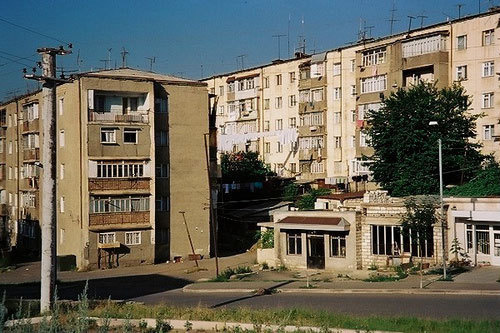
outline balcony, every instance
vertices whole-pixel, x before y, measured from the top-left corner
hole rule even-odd
[[[89,184],[88,182],[89,191],[95,192],[102,191],[130,191],[145,192],[149,193],[150,187],[150,182],[149,178],[89,178]]]
[[[35,161],[40,160],[40,150],[39,148],[35,148],[33,149],[28,149],[23,151],[23,160],[27,161],[28,160],[33,160]]]
[[[2,203],[1,205],[0,203],[0,215],[3,216],[8,216],[9,214],[9,208],[7,204],[6,203]]]
[[[89,111],[89,122],[120,123],[149,123],[149,117],[148,113],[126,114],[117,113],[109,112],[95,112]]]
[[[0,127],[0,137],[6,137],[6,135],[7,129],[3,127]]]
[[[326,134],[326,126],[322,125],[311,125],[309,126],[299,126],[298,128],[299,136],[310,136],[322,134]]]
[[[324,148],[313,148],[309,149],[299,149],[299,160],[304,161],[319,160],[326,157],[326,149]]]
[[[25,190],[28,189],[39,189],[39,185],[40,181],[38,177],[31,177],[29,178],[21,179],[20,181],[20,185],[21,189]]]
[[[39,120],[38,118],[30,121],[24,121],[23,124],[23,132],[38,132],[39,130]]]
[[[93,231],[112,230],[134,228],[147,228],[151,226],[150,221],[150,211],[139,211],[137,212],[123,212],[105,213],[101,213],[89,214],[89,229]]]
[[[300,102],[299,105],[299,114],[307,112],[311,112],[320,111],[326,110],[327,106],[327,102],[328,101],[324,100],[323,101],[309,102]]]

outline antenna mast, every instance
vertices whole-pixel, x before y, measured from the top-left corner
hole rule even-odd
[[[122,68],[125,68],[126,66],[126,58],[129,53],[130,52],[126,51],[125,47],[122,47],[121,56],[122,54]]]
[[[394,34],[393,33],[394,22],[397,22],[401,20],[395,19],[395,13],[397,10],[395,6],[394,0],[393,2],[392,9],[390,10],[391,14],[391,18],[388,20],[390,23],[390,35]]]

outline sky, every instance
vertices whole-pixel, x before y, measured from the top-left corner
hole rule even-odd
[[[298,43],[299,35],[306,38],[306,51],[310,53],[328,50],[356,41],[360,26],[370,27],[372,37],[380,37],[390,34],[391,9],[395,7],[393,32],[400,32],[408,29],[409,20],[408,15],[416,17],[411,27],[419,27],[424,16],[423,26],[459,17],[457,4],[463,4],[460,15],[475,14],[493,5],[500,5],[500,0],[217,0],[79,0],[40,0],[34,1],[12,0],[0,0],[0,101],[36,88],[36,82],[23,79],[21,70],[26,67],[29,72],[40,58],[35,49],[41,47],[55,47],[69,43],[73,44],[73,54],[58,57],[57,66],[63,68],[66,72],[96,70],[104,67],[110,48],[111,66],[122,66],[121,51],[125,48],[127,52],[127,67],[150,70],[150,58],[155,57],[152,71],[196,79],[266,63],[278,58],[278,40],[272,35],[290,35],[281,37],[281,58],[288,58],[288,43],[292,54]]]

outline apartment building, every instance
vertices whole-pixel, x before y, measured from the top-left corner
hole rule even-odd
[[[323,181],[328,184],[348,184],[354,189],[353,176],[370,176],[369,157],[373,152],[369,145],[369,139],[364,132],[368,111],[380,108],[382,99],[398,88],[406,87],[421,80],[436,83],[439,88],[456,84],[463,85],[472,100],[471,113],[485,115],[477,121],[477,140],[483,144],[483,152],[500,160],[499,132],[500,106],[497,97],[499,88],[498,75],[495,71],[495,63],[500,53],[499,31],[500,9],[494,8],[487,12],[377,39],[365,39],[355,43],[310,56],[300,53],[293,59],[276,61],[262,66],[214,76],[205,80],[209,87],[218,97],[218,113],[219,143],[219,151],[257,150],[262,159],[282,176],[294,176],[298,179]],[[257,124],[252,133],[236,132],[240,139],[234,141],[224,130],[229,122],[227,113],[230,103],[240,103],[229,91],[230,80],[246,80],[250,75],[256,84],[251,88],[253,96],[261,107],[255,114]],[[288,120],[297,127],[296,133],[276,133],[285,128]],[[291,155],[287,154],[288,147],[281,147],[283,141],[296,139],[290,146]],[[245,88],[244,84],[235,84],[233,89]],[[369,184],[368,189],[376,185]]]
[[[192,253],[180,210],[184,212],[196,253],[208,257],[210,249],[209,212],[205,207],[209,205],[209,190],[205,159],[204,136],[208,131],[208,96],[205,83],[126,68],[77,74],[70,81],[57,87],[57,202],[57,256],[72,256],[78,268],[99,268],[151,263]],[[40,160],[42,150],[42,99],[39,91],[0,104],[0,134],[1,168],[0,195],[2,220],[10,229],[11,244],[15,247],[40,251],[40,201],[41,185],[38,178],[44,173]]]

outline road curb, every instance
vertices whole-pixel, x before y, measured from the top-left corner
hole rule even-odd
[[[316,289],[296,288],[282,288],[273,290],[280,293],[299,293],[322,294],[404,294],[437,295],[473,295],[496,296],[500,296],[500,290],[459,290],[437,289],[322,289],[320,288]],[[257,290],[253,289],[204,289],[194,289],[188,288],[193,285],[188,285],[182,288],[182,291],[188,293],[242,293],[246,294],[253,293]]]

